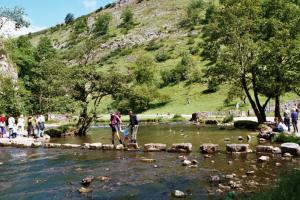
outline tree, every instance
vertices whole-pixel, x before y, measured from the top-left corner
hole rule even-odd
[[[24,18],[26,16],[25,11],[24,9],[16,6],[17,7],[12,8],[12,9],[4,7],[0,7],[0,31],[6,23],[10,21],[14,22],[15,24],[15,28],[18,29],[22,27],[27,27],[31,24]]]
[[[88,30],[87,22],[87,18],[85,17],[80,17],[80,18],[76,20],[74,27],[74,31],[76,34],[76,35],[84,32]]]
[[[135,62],[135,64],[133,72],[135,79],[138,84],[144,84],[142,83],[151,84],[156,84],[157,79],[156,78],[156,70],[154,64],[154,58],[148,55],[140,55]]]
[[[274,71],[279,70],[282,60],[275,59],[270,63],[269,58],[264,58],[265,54],[265,48],[270,45],[272,46],[272,40],[266,39],[270,37],[276,26],[268,26],[275,22],[280,23],[278,33],[285,27],[295,27],[282,31],[283,37],[277,37],[282,42],[291,40],[295,42],[296,30],[299,19],[295,15],[290,18],[288,13],[299,13],[298,7],[284,0],[271,1],[243,0],[225,0],[220,2],[220,6],[213,12],[208,22],[204,27],[204,47],[203,56],[211,61],[208,66],[206,72],[208,76],[215,79],[220,83],[228,83],[234,86],[242,88],[246,95],[260,124],[266,121],[265,109],[270,99],[283,94],[285,89],[278,93],[278,87],[274,87],[276,80],[272,80],[272,76],[278,74]],[[296,64],[298,55],[289,54],[289,62]],[[290,63],[285,70],[296,72]],[[273,21],[275,17],[282,17],[283,20],[277,20]],[[288,82],[280,81],[280,84],[291,84]],[[266,96],[266,100],[262,101],[261,96]],[[269,56],[273,57],[275,52],[271,52]],[[266,73],[272,73],[270,77]]]
[[[91,124],[95,118],[97,109],[100,104],[102,99],[106,96],[112,95],[116,95],[123,88],[123,84],[126,79],[123,75],[117,72],[99,72],[96,66],[89,62],[94,58],[95,54],[94,48],[95,43],[90,39],[88,39],[78,48],[77,53],[78,51],[77,62],[79,64],[68,69],[69,78],[67,80],[69,81],[68,86],[68,90],[67,94],[78,104],[79,112],[79,118],[77,123],[76,128],[75,134],[81,136],[85,136]]]
[[[52,44],[51,39],[46,36],[42,36],[37,46],[35,56],[37,61],[40,62],[47,59],[51,59],[51,58],[55,57],[56,53],[56,51]]]
[[[110,21],[112,20],[112,18],[111,14],[107,13],[103,13],[105,14],[102,14],[97,18],[94,26],[94,30],[93,30],[96,35],[101,36],[106,35],[108,33]]]
[[[68,13],[65,18],[65,20],[64,18],[65,24],[69,24],[73,22],[75,17],[74,18],[74,14],[70,13]]]
[[[204,4],[203,0],[191,0],[187,8],[186,12],[187,16],[186,19],[186,23],[188,27],[193,28],[195,26],[200,24],[201,20],[201,13],[204,9]]]
[[[132,11],[129,7],[128,7],[124,9],[121,15],[122,23],[121,21],[120,27],[124,28],[127,31],[133,28],[134,26],[134,15]]]

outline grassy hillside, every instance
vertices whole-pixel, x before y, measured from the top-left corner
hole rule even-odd
[[[86,40],[87,36],[91,36],[95,21],[98,17],[106,13],[110,13],[112,17],[108,33],[102,37],[97,37],[93,36],[93,42],[96,46],[95,52],[90,62],[99,66],[99,70],[105,70],[113,67],[118,70],[126,72],[126,70],[131,69],[137,58],[142,55],[148,55],[155,60],[155,67],[158,72],[167,71],[175,68],[182,58],[182,54],[186,52],[190,53],[194,62],[200,71],[205,67],[206,62],[202,60],[200,56],[201,48],[201,27],[195,27],[194,31],[180,26],[186,17],[186,9],[191,0],[142,0],[136,1],[132,0],[131,3],[112,6],[105,9],[100,9],[96,12],[79,18],[72,23],[67,25],[64,24],[58,25],[47,30],[29,35],[32,44],[36,45],[41,37],[46,36],[50,38],[57,49],[59,49],[61,56],[71,65],[75,64],[75,58],[73,51],[81,47],[82,43]],[[205,78],[199,83],[190,84],[186,81],[178,84],[166,86],[159,89],[160,94],[169,98],[168,102],[160,105],[153,102],[153,106],[144,113],[191,113],[197,111],[206,111],[225,110],[232,109],[239,100],[235,100],[226,107],[222,104],[228,90],[228,86],[221,86],[217,92],[208,94],[203,93],[207,89],[207,84]],[[121,14],[128,6],[134,14],[134,27],[127,31],[120,28],[121,20]],[[87,31],[76,34],[75,29],[77,22],[82,19],[87,19]],[[106,112],[110,106],[111,98],[106,98],[100,106],[99,111]],[[293,95],[284,97],[286,100],[296,98]],[[246,105],[241,108],[246,110],[250,107]],[[202,11],[204,15],[205,8]],[[158,73],[159,79],[162,79]]]

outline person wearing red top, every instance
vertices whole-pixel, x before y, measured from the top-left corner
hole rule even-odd
[[[5,130],[6,124],[6,119],[4,114],[3,113],[0,117],[0,137],[3,138],[3,136],[6,132],[6,128]]]

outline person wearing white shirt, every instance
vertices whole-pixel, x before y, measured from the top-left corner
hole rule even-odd
[[[18,127],[18,133],[23,135],[25,130],[25,120],[23,115],[19,115],[21,116],[18,118],[17,129]]]
[[[13,134],[13,131],[15,123],[15,120],[13,116],[12,118],[11,114],[8,119],[8,123],[9,133],[9,137],[10,139]]]

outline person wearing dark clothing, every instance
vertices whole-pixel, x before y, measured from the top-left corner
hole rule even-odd
[[[131,143],[137,143],[137,134],[139,123],[137,116],[134,114],[133,113],[131,110],[129,113],[129,127],[130,133]]]
[[[289,133],[290,131],[290,121],[289,110],[286,109],[284,112],[284,123],[288,128]]]
[[[28,118],[27,127],[28,137],[32,136],[33,134],[34,136],[34,130],[33,119],[30,115]]]
[[[298,114],[296,110],[297,109],[293,109],[293,112],[291,114],[292,123],[294,130],[295,133],[298,133],[297,120],[298,122]]]
[[[118,115],[112,113],[111,115],[109,127],[110,126],[112,130],[112,142],[113,146],[115,144],[114,141],[115,135],[116,135],[121,145],[122,144],[123,144],[122,140],[120,138],[118,130],[119,128],[118,129],[118,124],[120,124],[120,119]]]

